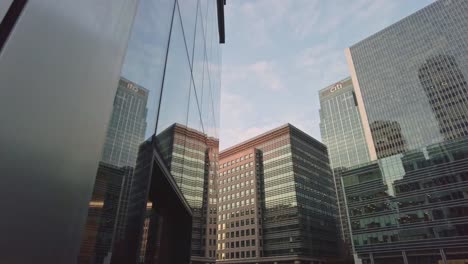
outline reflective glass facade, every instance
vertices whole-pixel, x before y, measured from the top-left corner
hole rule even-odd
[[[467,99],[468,83],[468,40],[465,36],[468,32],[468,2],[463,0],[440,0],[352,46],[348,52],[348,61],[357,93],[362,99],[365,110],[361,112],[365,124],[371,128],[372,136],[367,139],[373,142],[378,157],[385,157],[426,146],[435,143],[468,135],[468,103]]]
[[[135,166],[139,146],[145,138],[146,122],[148,91],[144,88],[123,78],[120,78],[116,95],[114,99],[113,110],[110,122],[108,126],[108,130],[106,140],[104,146],[102,161],[117,166]]]
[[[220,153],[220,163],[218,204],[218,219],[221,225],[218,236],[218,260],[224,263],[238,263],[239,259],[246,263],[261,261],[267,263],[289,263],[295,261],[320,261],[327,257],[336,257],[338,253],[338,233],[336,227],[336,202],[334,185],[325,146],[300,130],[288,124],[232,147]],[[247,208],[252,214],[249,225],[253,227],[254,232],[243,237],[243,232],[246,227],[242,225]],[[249,240],[249,247],[241,244],[246,239],[255,241],[255,245]],[[242,197],[245,187],[249,192]],[[240,220],[240,226],[236,225]],[[236,245],[240,240],[240,246]]]
[[[344,167],[348,167],[363,163],[370,161],[370,157],[368,151],[358,109],[353,86],[351,78],[347,78],[338,82],[323,89],[319,92],[320,100],[320,122],[321,134],[323,142],[327,147],[330,160],[330,166],[333,168]]]
[[[352,80],[348,77],[338,82],[323,89],[319,92],[320,104],[320,126],[323,143],[327,146],[330,163],[331,168],[335,171],[371,161],[371,159],[365,137]],[[341,181],[338,174],[334,172],[334,178],[337,196],[339,224],[344,244],[344,254],[349,255],[352,251],[345,203],[342,190]]]
[[[132,28],[118,86],[103,152],[102,161],[117,166],[125,166],[136,172],[122,179],[117,200],[104,201],[103,206],[112,203],[116,215],[89,216],[88,224],[98,222],[115,222],[114,226],[102,231],[98,229],[97,234],[88,239],[89,227],[87,226],[80,256],[80,263],[93,263],[134,261],[130,256],[136,252],[138,262],[147,263],[159,259],[163,247],[156,249],[158,233],[163,234],[169,213],[157,207],[160,203],[153,191],[148,189],[156,179],[148,165],[153,159],[144,156],[160,155],[163,168],[166,168],[192,213],[191,254],[193,263],[214,261],[214,252],[206,249],[209,192],[213,187],[217,161],[220,87],[220,35],[218,29],[218,7],[216,1],[162,1],[144,0],[139,2]],[[83,250],[94,246],[97,250],[90,256],[86,255]],[[108,239],[102,246],[104,236]],[[151,147],[156,153],[150,152]]]
[[[468,259],[468,138],[461,138],[450,142],[435,144],[416,150],[380,159],[342,172],[342,177],[348,206],[354,246],[356,253],[367,263],[462,263]]]
[[[4,219],[1,223],[2,234],[0,262],[11,263],[60,263],[214,263],[214,253],[206,248],[208,217],[216,218],[216,213],[208,202],[213,200],[217,164],[220,90],[221,45],[224,41],[224,1],[135,0],[74,1],[8,1],[0,5],[0,78],[5,87],[13,87],[1,97],[1,119],[7,128],[0,131],[2,158],[1,169],[11,187],[3,191],[1,210],[15,215],[21,220]],[[18,203],[25,204],[18,210]],[[38,219],[32,225],[30,219]],[[170,142],[168,150],[165,142]]]
[[[216,238],[216,204],[213,202],[216,200],[215,183],[217,175],[218,157],[219,141],[215,138],[209,138],[206,134],[179,124],[174,124],[156,136],[158,146],[163,158],[177,185],[186,199],[188,204],[192,210],[192,256],[197,257],[197,261],[202,261],[200,257],[207,257],[214,261],[215,253],[214,242]],[[211,233],[208,232],[212,229]]]

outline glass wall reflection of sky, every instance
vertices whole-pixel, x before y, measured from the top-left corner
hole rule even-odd
[[[134,172],[140,159],[138,149],[142,146],[144,141],[155,136],[156,148],[161,155],[169,172],[176,178],[176,183],[194,212],[195,230],[192,243],[192,254],[199,256],[205,254],[202,239],[206,215],[198,212],[203,212],[206,175],[214,178],[216,168],[208,167],[210,174],[205,168],[205,163],[208,157],[209,164],[217,165],[217,155],[206,156],[210,151],[217,153],[219,118],[221,49],[219,39],[217,16],[217,2],[208,0],[187,1],[177,0],[139,0],[122,66],[119,83],[115,96],[112,115],[109,120],[107,136],[99,171],[97,175],[88,215],[88,220],[78,263],[101,263],[114,258],[117,245],[123,243],[128,210],[132,200]],[[162,137],[169,128],[176,131],[166,137]],[[109,180],[113,175],[118,175],[122,180]],[[213,250],[209,256],[214,257]]]

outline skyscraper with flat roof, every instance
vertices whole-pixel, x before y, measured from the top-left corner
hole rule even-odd
[[[319,91],[320,105],[320,126],[323,143],[327,146],[330,163],[333,173],[337,197],[339,228],[341,232],[344,249],[343,255],[350,255],[352,251],[348,220],[341,182],[338,171],[350,167],[372,160],[365,139],[364,130],[362,124],[355,93],[351,78],[348,77]]]
[[[149,94],[148,90],[133,82],[121,77],[119,81],[113,104],[113,109],[108,127],[101,160],[97,173],[89,209],[84,238],[82,240],[79,258],[80,263],[103,263],[106,258],[110,258],[114,241],[120,239],[124,236],[127,218],[128,201],[136,163],[139,145],[143,142],[146,130],[147,103]],[[102,203],[101,207],[92,205],[97,202]],[[95,230],[94,225],[98,225],[99,229]]]
[[[467,78],[468,74],[468,2],[461,0],[439,0],[377,33],[350,47],[346,52],[368,148],[372,161],[339,172],[345,192],[345,198],[355,253],[366,263],[438,263],[442,264],[464,262],[468,257],[467,238],[468,212],[462,205],[468,203],[466,191],[468,124]]]
[[[375,150],[378,158],[384,157],[452,139],[468,136],[468,101],[467,97],[468,85],[468,41],[466,37],[468,30],[468,2],[463,0],[439,0],[375,34],[351,46],[346,53],[356,94],[367,141],[371,152]],[[384,143],[379,135],[381,126],[372,126],[376,122],[387,122],[402,131],[396,136],[401,138],[388,137]]]
[[[139,144],[145,140],[147,108],[147,104],[149,93],[147,89],[121,76],[117,89],[114,100],[111,118],[109,124],[103,151],[102,161],[115,166],[135,166]]]
[[[215,262],[216,246],[216,185],[218,158],[219,140],[208,136],[200,131],[185,126],[180,124],[173,124],[156,136],[156,145],[159,149],[165,162],[175,181],[178,187],[185,198],[192,211],[192,233],[191,254],[193,263]]]
[[[338,257],[338,233],[336,227],[336,206],[335,189],[326,149],[323,144],[291,125],[287,124],[241,143],[225,150],[220,153],[220,165],[218,181],[218,219],[217,262],[222,263],[288,263],[300,261],[316,262],[320,263]]]
[[[320,124],[321,134],[323,142],[327,147],[330,160],[330,166],[333,168],[344,167],[348,167],[369,161],[370,157],[365,139],[364,130],[362,126],[355,94],[351,78],[348,77],[319,91],[320,105]]]

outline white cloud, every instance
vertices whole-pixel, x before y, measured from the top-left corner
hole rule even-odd
[[[288,11],[290,15],[288,17],[287,21],[289,26],[294,32],[296,37],[300,39],[304,39],[305,38],[314,32],[319,28],[318,24],[319,24],[321,12],[320,11],[320,1],[314,0],[307,0],[305,1],[294,1],[294,8]]]
[[[399,16],[406,15],[395,7],[410,6],[407,0],[335,0],[331,1],[309,0],[264,0],[246,1],[231,1],[226,7],[226,31],[230,38],[225,45],[223,59],[222,89],[220,142],[222,149],[236,144],[286,123],[290,123],[316,138],[320,139],[318,90],[349,75],[344,48],[388,25]]]
[[[307,71],[312,78],[316,78],[314,80],[322,85],[327,85],[327,82],[333,82],[337,81],[336,78],[342,78],[348,76],[349,72],[344,52],[341,48],[335,48],[335,44],[327,43],[325,44],[320,44],[307,48],[300,52],[296,59],[296,68]]]
[[[282,82],[279,76],[279,72],[275,63],[264,61],[260,61],[248,66],[247,69],[254,74],[258,79],[258,81],[263,88],[268,90],[277,91],[282,90],[284,87]]]
[[[228,65],[224,71],[223,69],[223,86],[235,89],[236,86],[249,84],[253,88],[258,88],[266,90],[275,91],[283,90],[284,86],[281,78],[281,74],[280,69],[277,64],[270,61],[258,61],[250,64],[234,65]]]

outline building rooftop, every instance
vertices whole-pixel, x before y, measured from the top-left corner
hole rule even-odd
[[[243,150],[254,147],[262,143],[284,134],[289,133],[296,133],[306,137],[307,138],[317,144],[321,147],[326,148],[326,146],[322,143],[306,133],[289,123],[281,126],[274,129],[268,131],[252,138],[225,149],[220,152],[219,157],[221,159]]]

